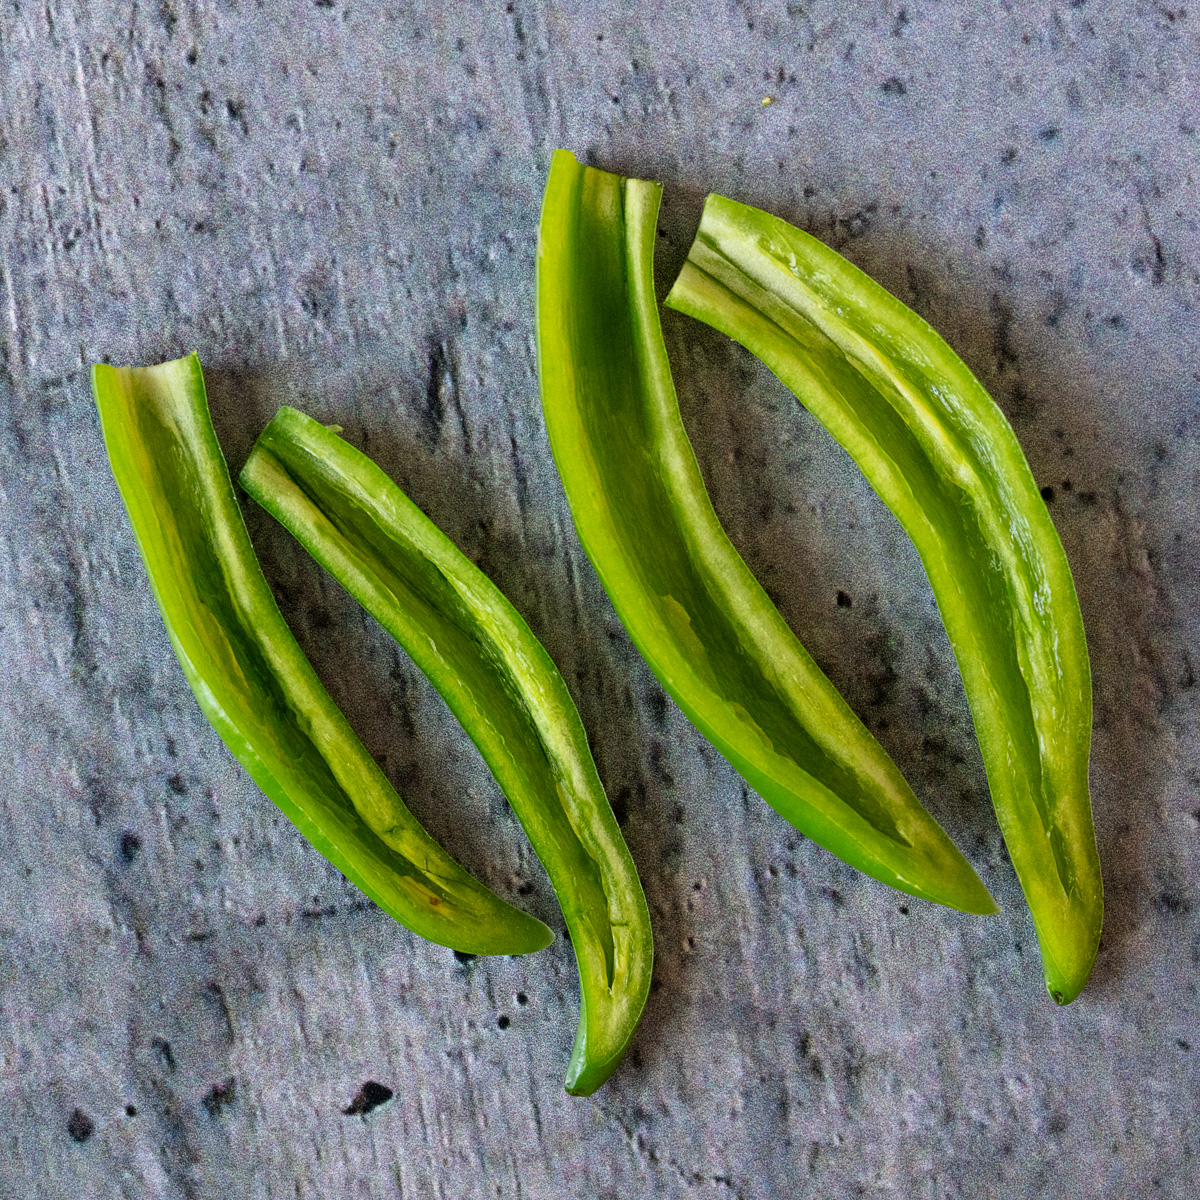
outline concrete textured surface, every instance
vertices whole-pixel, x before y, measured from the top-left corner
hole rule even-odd
[[[1200,1174],[1200,764],[1200,337],[1200,13],[1173,0],[547,3],[6,0],[0,12],[0,681],[0,1198],[722,1198],[1193,1197]],[[1044,994],[1031,924],[997,831],[957,672],[914,551],[846,457],[756,362],[700,324],[663,315],[685,417],[722,521],[783,612],[1004,904],[999,918],[968,918],[905,898],[847,869],[780,820],[693,731],[634,653],[577,542],[540,420],[533,349],[533,265],[541,184],[557,145],[606,168],[665,181],[658,286],[674,279],[708,189],[770,208],[831,242],[929,319],[976,370],[1013,422],[1062,535],[1081,593],[1095,682],[1094,804],[1107,891],[1107,930],[1093,981],[1076,1005],[1059,1012]],[[570,944],[527,958],[465,961],[418,940],[362,900],[259,794],[199,714],[163,633],[105,457],[86,377],[91,361],[154,362],[194,349],[203,357],[217,429],[235,471],[269,415],[285,401],[343,425],[501,585],[543,640],[571,685],[649,896],[658,944],[654,991],[630,1058],[594,1099],[570,1099],[560,1087],[578,1009]],[[248,510],[251,533],[286,616],[332,692],[417,813],[471,871],[562,930],[546,878],[471,744],[408,661],[269,519]]]

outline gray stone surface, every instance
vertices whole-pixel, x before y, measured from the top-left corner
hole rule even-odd
[[[6,0],[0,18],[0,758],[0,1197],[776,1198],[1189,1197],[1196,1195],[1200,819],[1196,670],[1200,666],[1199,13],[1162,3],[1042,2],[427,4]],[[688,426],[726,528],[791,622],[1005,905],[1000,918],[968,919],[903,897],[848,870],[775,817],[667,702],[627,640],[576,541],[539,416],[533,353],[533,263],[540,191],[552,149],[562,144],[604,167],[665,180],[659,285],[673,279],[710,188],[772,209],[830,241],[932,321],[984,380],[1011,418],[1049,501],[1079,584],[1095,674],[1094,802],[1107,889],[1107,929],[1094,980],[1077,1004],[1058,1012],[1043,992],[1033,931],[999,838],[956,670],[914,551],[840,450],[747,355],[685,317],[663,317]],[[256,791],[197,711],[163,634],[105,458],[86,378],[91,361],[154,362],[196,348],[206,366],[217,427],[235,469],[274,408],[287,401],[344,426],[512,596],[570,682],[650,898],[658,951],[655,988],[630,1059],[594,1099],[569,1099],[560,1089],[578,1004],[569,943],[528,958],[464,962],[407,934],[343,883]],[[250,511],[251,532],[287,616],[332,692],[428,827],[487,882],[562,929],[546,878],[474,750],[409,663],[270,521]],[[366,1080],[396,1093],[366,1116],[343,1115]]]

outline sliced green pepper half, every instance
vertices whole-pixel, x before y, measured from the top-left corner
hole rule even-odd
[[[606,1080],[625,1054],[647,997],[653,961],[653,943],[648,910],[636,869],[600,782],[579,715],[562,678],[543,647],[502,593],[370,459],[326,428],[294,409],[282,408],[258,439],[239,481],[394,636],[438,690],[479,749],[525,829],[556,890],[577,959],[581,991],[580,1021],[565,1085],[572,1094],[590,1094]]]
[[[666,303],[723,331],[753,352],[787,385],[851,456],[910,536],[923,561],[963,677],[999,823],[1035,921],[1048,991],[1060,1005],[1074,999],[1088,978],[1099,944],[1104,899],[1087,782],[1092,711],[1089,661],[1079,605],[1064,551],[1016,437],[1002,413],[962,361],[926,322],[837,253],[777,217],[715,195],[709,197],[693,247]]]
[[[653,248],[661,186],[584,167],[564,150],[554,156],[543,203],[537,269],[537,344],[542,405],[551,445],[581,541],[631,638],[663,685],[702,732],[758,792],[792,824],[850,864],[905,892],[970,912],[995,912],[993,899],[944,832],[921,806],[891,760],[805,651],[723,532],[711,504],[681,419],[660,327],[653,287]]]
[[[109,457],[169,638],[202,711],[254,780],[324,857],[399,922],[425,938],[468,954],[517,954],[540,950],[554,939],[545,924],[509,905],[472,878],[419,826],[323,687],[281,616],[253,550],[210,419],[199,359],[193,355],[157,366],[140,368],[93,367],[93,387]]]

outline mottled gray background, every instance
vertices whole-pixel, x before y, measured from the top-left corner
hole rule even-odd
[[[0,1197],[715,1198],[1193,1197],[1198,1171],[1200,766],[1197,762],[1200,558],[1199,10],[1151,2],[458,3],[5,0],[0,16],[0,739]],[[686,317],[663,315],[685,417],[722,521],[783,612],[1005,905],[1000,918],[968,918],[905,898],[851,871],[790,829],[699,739],[635,655],[577,543],[542,426],[533,365],[533,269],[540,190],[557,145],[606,168],[665,180],[658,286],[673,280],[709,189],[772,209],[831,242],[933,322],[995,393],[1030,456],[1078,579],[1095,675],[1094,802],[1107,891],[1107,929],[1092,985],[1064,1012],[1045,996],[1032,927],[998,834],[956,669],[914,551],[842,453],[749,356]],[[555,657],[575,695],[651,902],[658,951],[654,990],[629,1060],[594,1099],[569,1099],[560,1086],[578,1009],[573,958],[566,940],[532,958],[464,961],[412,937],[345,885],[258,793],[202,718],[171,654],[109,471],[89,393],[88,363],[156,361],[194,349],[203,357],[217,428],[235,472],[268,416],[285,401],[345,427],[507,592]],[[382,633],[269,521],[250,511],[251,532],[284,611],[325,682],[420,817],[479,876],[561,930],[551,889],[495,785],[439,700]],[[366,1117],[342,1114],[367,1080],[395,1091]]]

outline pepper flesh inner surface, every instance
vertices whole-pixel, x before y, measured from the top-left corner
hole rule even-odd
[[[506,598],[369,458],[302,413],[284,407],[261,435],[239,479],[248,492],[287,528],[398,641],[435,686],[478,747],[526,831],[553,884],[571,936],[580,975],[581,1015],[566,1086],[573,1094],[591,1094],[616,1067],[631,1040],[648,992],[654,953],[649,914],[636,870],[600,783],[577,710],[550,657]]]
[[[283,620],[255,556],[210,419],[199,360],[193,355],[152,368],[94,367],[93,387],[108,453],[167,632],[200,707],[249,774],[318,851],[394,918],[423,937],[469,954],[524,954],[547,946],[554,936],[543,923],[512,907],[468,875],[420,826],[360,742],[324,688]]]
[[[1011,426],[966,366],[923,320],[835,252],[779,219],[716,195],[710,197],[687,261],[665,303],[726,332],[762,359],[843,446],[912,538],[925,566],[961,671],[1000,824],[1038,932],[1048,990],[1059,1004],[1071,1001],[1087,981],[1098,946],[1104,900],[1087,783],[1091,722],[1090,670],[1078,602],[1065,554]]]
[[[724,534],[710,503],[679,413],[653,292],[653,239],[661,191],[659,185],[583,167],[565,150],[555,154],[543,203],[538,256],[538,358],[542,404],[550,441],[581,541],[629,634],[661,682],[706,737],[787,820],[849,863],[906,892],[971,912],[995,912],[992,898],[939,826],[922,808],[890,759],[804,650]]]

